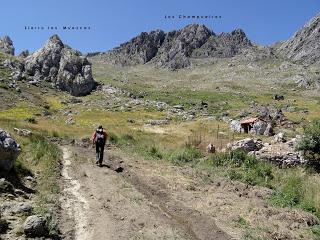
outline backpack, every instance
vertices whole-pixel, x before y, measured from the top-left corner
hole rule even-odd
[[[96,130],[96,143],[100,145],[100,144],[104,144],[105,140],[105,136],[103,130]]]

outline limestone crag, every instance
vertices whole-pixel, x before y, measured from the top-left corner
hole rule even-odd
[[[53,35],[42,48],[25,58],[25,75],[33,82],[47,81],[52,83],[52,85],[61,90],[66,91],[75,96],[81,96],[90,93],[94,88],[96,84],[92,76],[92,72],[91,63],[84,57],[83,57],[79,51],[74,50],[68,46],[63,44],[58,35]]]
[[[320,36],[320,14],[319,14],[308,22],[303,28],[296,32],[292,38],[282,43],[278,48],[278,52],[284,56],[294,61],[299,61],[305,64],[320,63],[320,40],[319,42]]]
[[[205,26],[197,24],[190,24],[184,28],[165,33],[162,30],[152,31],[148,33],[144,32],[138,36],[114,49],[107,52],[98,54],[101,56],[108,62],[112,64],[119,64],[123,66],[127,66],[139,64],[143,64],[150,62],[160,67],[164,66],[174,70],[190,66],[190,58],[197,58],[216,57],[220,58],[225,57],[232,57],[239,53],[241,49],[244,49],[253,46],[242,30],[238,29],[230,33],[224,33],[217,35]]]
[[[14,55],[14,49],[15,51],[12,40],[7,36],[2,37],[4,38],[0,38],[0,51],[7,54]]]

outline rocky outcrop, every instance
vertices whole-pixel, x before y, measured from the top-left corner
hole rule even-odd
[[[160,66],[164,66],[168,67],[172,69],[177,69],[186,67],[190,65],[189,57],[191,57],[194,50],[200,48],[204,44],[205,44],[209,37],[213,35],[212,31],[207,28],[203,25],[191,24],[180,30],[167,33],[164,41],[159,50],[157,55],[153,61],[156,65]]]
[[[3,170],[8,171],[12,169],[14,161],[15,161],[19,154],[21,150],[19,144],[17,144],[15,140],[10,136],[10,134],[5,131],[1,129],[0,130],[0,169]]]
[[[296,32],[292,38],[287,41],[283,42],[278,48],[278,52],[284,56],[294,61],[298,61],[302,62],[306,64],[320,63],[320,40],[319,42],[320,34],[320,15],[317,16],[310,20],[303,28]]]
[[[7,54],[14,55],[14,49],[15,51],[12,40],[7,36],[2,37],[4,38],[0,38],[0,51]]]
[[[303,153],[295,150],[296,146],[298,142],[298,138],[297,137],[290,140],[291,141],[284,142],[283,138],[277,142],[271,143],[273,144],[265,143],[263,146],[259,151],[253,152],[249,154],[255,155],[258,159],[265,160],[286,166],[290,166],[295,165],[302,164],[306,163],[306,161],[303,157]]]
[[[66,91],[75,96],[80,96],[88,94],[93,90],[96,84],[92,76],[92,72],[91,63],[77,51],[72,49],[68,46],[63,44],[58,36],[54,34],[48,41],[43,48],[30,55],[25,58],[25,76],[32,82],[48,81],[52,83],[52,85],[61,90]]]
[[[245,139],[244,139],[230,143],[227,145],[227,149],[231,150],[232,151],[237,150],[241,150],[247,152],[256,151],[260,150],[263,146],[262,141],[260,140],[256,140],[251,138],[247,138]]]
[[[246,48],[252,45],[250,41],[246,36],[243,30],[238,29],[228,33],[223,33],[219,35],[214,34],[199,48],[195,50],[192,54],[192,56],[197,57],[221,57],[223,58],[228,57],[232,57],[238,54],[241,49]]]
[[[242,49],[252,46],[250,41],[242,30],[238,29],[230,33],[224,33],[217,35],[207,28],[206,26],[197,24],[190,24],[184,28],[166,33],[160,30],[152,31],[149,33],[142,33],[128,42],[120,45],[120,46],[104,54],[98,54],[107,60],[106,61],[113,64],[127,65],[127,66],[151,62],[157,66],[163,66],[172,69],[177,69],[187,67],[191,65],[190,58],[223,57],[231,57],[236,55]]]
[[[160,30],[155,31],[148,32],[143,32],[136,37],[114,49],[106,53],[105,56],[109,62],[126,66],[129,65],[143,64],[150,61],[157,53],[165,38],[165,33]]]

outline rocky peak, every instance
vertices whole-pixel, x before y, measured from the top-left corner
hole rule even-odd
[[[0,38],[0,51],[1,51],[7,54],[14,55],[14,49],[15,51],[13,44],[13,43],[9,36],[5,36],[2,38]]]
[[[143,32],[138,36],[123,44],[111,51],[106,54],[108,60],[114,64],[127,65],[143,64],[150,61],[156,54],[163,41],[165,37],[165,33],[161,30],[155,30],[157,31],[152,31],[148,33],[147,32]]]
[[[47,81],[52,83],[52,85],[64,91],[68,91],[71,95],[79,96],[88,94],[95,86],[95,82],[93,79],[91,65],[87,59],[78,51],[74,50],[68,46],[63,44],[58,35],[52,35],[43,47],[25,58],[25,73],[29,79],[33,82]]]
[[[173,69],[177,69],[187,67],[191,64],[190,58],[195,57],[231,57],[237,54],[241,48],[253,46],[242,30],[238,29],[230,33],[224,33],[217,35],[205,26],[198,24],[190,24],[183,28],[165,33],[162,30],[152,31],[148,33],[144,32],[131,40],[108,52],[102,55],[107,61],[113,64],[130,65],[143,64],[149,62],[151,62],[157,66],[164,66]]]
[[[319,14],[307,23],[298,31],[294,34],[292,38],[282,43],[278,49],[278,52],[284,56],[294,61],[300,61],[306,64],[320,63],[320,60],[320,14]]]

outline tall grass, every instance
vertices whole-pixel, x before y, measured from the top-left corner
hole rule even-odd
[[[58,147],[54,144],[48,141],[43,135],[37,133],[29,138],[21,138],[19,139],[22,145],[22,152],[15,164],[15,168],[19,175],[23,176],[24,174],[36,173],[37,180],[35,200],[35,212],[39,214],[50,216],[49,222],[51,233],[56,233],[57,225],[57,216],[54,209],[57,208],[59,190],[58,179],[60,175],[60,161],[61,153]]]

